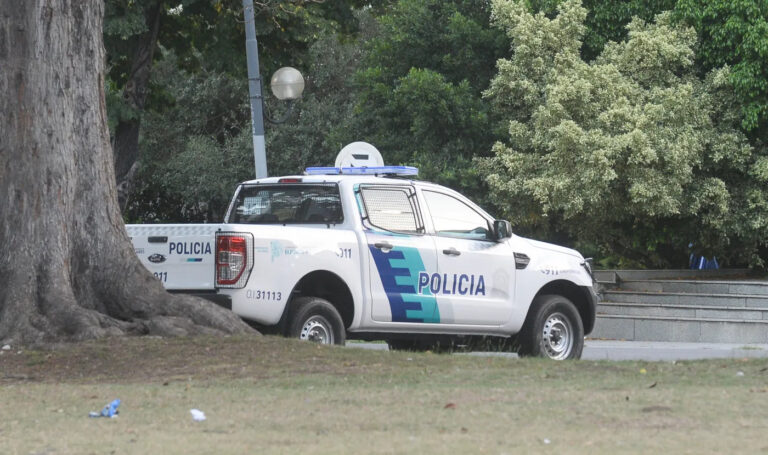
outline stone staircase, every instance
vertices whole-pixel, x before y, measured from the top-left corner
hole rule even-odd
[[[601,294],[595,329],[588,337],[593,338],[645,341],[708,342],[721,343],[768,343],[768,279],[751,276],[746,269],[701,271],[685,270],[633,271],[597,271],[596,276]]]

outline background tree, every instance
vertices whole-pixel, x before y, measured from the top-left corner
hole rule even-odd
[[[190,72],[179,68],[177,58],[168,50],[165,56],[156,65],[153,76],[154,83],[163,88],[165,97],[172,101],[163,109],[145,111],[142,129],[141,159],[137,169],[135,188],[125,213],[128,222],[220,222],[238,182],[253,178],[253,150],[246,78],[234,78],[226,73],[206,69]]]
[[[244,55],[232,58],[242,61],[243,68],[231,68],[211,63],[206,56],[208,51],[195,51],[200,66],[188,68],[174,50],[162,47],[151,80],[158,101],[145,112],[140,144],[141,162],[137,169],[136,186],[125,212],[126,219],[132,222],[150,222],[221,221],[236,183],[253,177],[253,151],[249,104]],[[287,122],[281,125],[267,125],[268,167],[271,175],[300,172],[305,166],[331,163],[340,147],[324,145],[325,139],[344,129],[340,126],[351,119],[352,94],[348,80],[359,60],[360,48],[352,36],[341,23],[308,14],[302,19],[314,25],[292,39],[298,41],[281,58],[283,63],[297,61],[303,65],[307,86],[304,96]],[[266,101],[273,117],[282,117],[281,104],[268,96]],[[262,74],[269,74],[280,63],[278,58],[267,57],[268,66],[262,65]],[[268,48],[272,42],[259,37],[261,46]],[[269,94],[269,86],[263,88]],[[371,16],[363,11],[360,15]]]
[[[768,4],[763,0],[619,0],[608,2],[597,0],[584,0],[583,5],[588,11],[585,23],[586,28],[582,46],[582,57],[589,62],[598,56],[607,42],[624,40],[627,32],[626,25],[635,17],[650,21],[658,14],[664,11],[673,11],[673,20],[694,27],[699,38],[695,49],[697,70],[700,77],[712,70],[727,65],[731,67],[729,78],[739,101],[742,118],[742,128],[748,132],[753,144],[765,144],[768,140]],[[543,12],[552,18],[561,0],[529,0],[527,4],[532,12]]]
[[[699,37],[699,47],[696,55],[696,59],[702,73],[727,65],[731,67],[729,78],[738,98],[742,115],[742,126],[752,137],[760,140],[763,144],[768,142],[768,3],[764,0],[679,0],[675,8],[675,17],[696,29]]]
[[[321,36],[310,48],[308,58],[310,65],[307,69],[305,93],[299,105],[296,115],[283,125],[271,128],[267,137],[269,149],[275,151],[270,157],[269,168],[272,175],[283,175],[296,173],[308,166],[328,166],[333,164],[336,156],[343,146],[360,139],[353,130],[356,113],[357,93],[352,76],[356,73],[365,55],[365,45],[375,34],[375,18],[369,8],[357,11],[356,17],[359,22],[359,33],[352,35],[338,33]]]
[[[759,263],[764,251],[764,203],[766,142],[763,91],[765,83],[765,2],[754,0],[691,2],[687,0],[583,0],[586,12],[578,31],[578,60],[568,71],[589,67],[592,75],[567,75],[566,79],[602,85],[601,72],[617,71],[621,78],[604,86],[622,95],[581,99],[575,88],[562,85],[564,66],[533,57],[518,62],[519,73],[536,85],[523,94],[498,82],[486,101],[481,97],[497,71],[492,62],[518,51],[501,28],[490,26],[490,2],[483,0],[400,0],[367,4],[352,0],[341,2],[268,2],[256,20],[264,75],[289,62],[300,68],[308,80],[305,94],[288,124],[267,127],[268,162],[271,174],[295,173],[309,165],[330,164],[340,147],[354,140],[366,140],[378,146],[389,163],[418,165],[422,177],[463,191],[486,206],[496,203],[512,217],[521,233],[568,243],[578,242],[592,254],[642,266],[684,265],[687,243],[739,263]],[[141,160],[135,192],[125,213],[129,221],[220,221],[236,182],[252,177],[252,156],[239,0],[184,0],[181,10],[168,3],[161,22],[139,142]],[[599,131],[613,147],[628,137],[628,131],[581,119],[579,109],[597,113],[630,109],[627,125],[648,137],[656,157],[648,163],[636,161],[631,150],[610,152],[611,171],[618,174],[609,192],[587,197],[573,189],[574,205],[586,197],[599,220],[618,203],[622,208],[603,226],[593,226],[554,203],[542,212],[544,189],[489,192],[484,179],[487,168],[477,169],[472,159],[497,155],[491,145],[500,140],[516,152],[545,156],[556,141],[543,125],[530,123],[551,92],[573,92],[579,103],[564,104],[563,119],[570,118],[588,135]],[[110,78],[107,87],[111,125],[116,126],[118,117],[134,115],[123,103],[122,89],[132,53],[119,49],[129,41],[117,41],[115,59],[110,58]],[[520,9],[555,21],[562,0],[525,0]],[[526,125],[538,142],[519,147],[509,132],[509,119]],[[640,189],[643,178],[665,181],[646,203],[626,188]],[[601,149],[594,142],[569,156],[591,157]],[[659,30],[683,30],[687,32],[650,31],[657,14],[670,10]],[[493,171],[503,178],[528,168],[510,164],[506,171]],[[644,64],[629,63],[632,51],[648,59]],[[126,9],[117,24],[132,31]],[[623,58],[606,59],[633,41]],[[662,47],[652,34],[676,40]],[[675,119],[660,116],[667,108],[671,102]],[[105,31],[109,44],[120,35]],[[666,140],[682,151],[672,155]],[[653,79],[666,71],[677,77]],[[136,7],[140,2],[108,1]],[[565,170],[554,165],[552,175]],[[628,27],[634,16],[642,20]],[[693,136],[691,144],[679,143]]]
[[[481,96],[493,73],[492,63],[508,48],[508,42],[503,33],[489,26],[489,1],[400,0],[377,20],[374,38],[367,42],[365,57],[356,77],[358,97],[351,128],[359,140],[365,140],[379,147],[388,163],[418,165],[421,178],[437,181],[462,190],[477,198],[483,195],[482,180],[471,165],[472,157],[487,155],[496,136],[494,116]]]
[[[652,21],[656,15],[662,12],[671,10],[675,7],[677,0],[614,0],[607,2],[603,0],[583,0],[582,4],[587,9],[587,15],[584,23],[585,29],[582,41],[581,55],[587,61],[594,60],[600,53],[608,41],[620,41],[625,39],[627,35],[627,26],[632,19],[636,17],[648,21]],[[564,0],[528,0],[528,7],[532,13],[542,12],[551,18],[557,15],[557,6]]]
[[[738,105],[732,89],[729,68],[715,70],[700,80],[693,65],[696,31],[673,23],[669,14],[658,15],[654,25],[636,18],[629,24],[627,41],[608,44],[594,62],[585,62],[580,55],[587,12],[577,0],[563,1],[555,18],[530,14],[521,2],[496,0],[493,11],[494,21],[512,38],[513,57],[499,60],[498,72],[486,94],[509,119],[509,138],[494,145],[495,157],[481,161],[492,189],[503,198],[504,208],[514,224],[529,229],[547,228],[601,248],[603,255],[615,253],[654,266],[684,265],[689,241],[721,258],[747,258],[755,254],[766,235],[766,214],[764,158],[756,154],[739,127]]]
[[[134,175],[139,168],[141,119],[146,112],[163,112],[173,103],[172,88],[164,85],[169,77],[151,78],[156,64],[171,55],[174,67],[165,66],[164,71],[175,70],[195,78],[200,73],[216,78],[231,77],[247,80],[242,5],[241,0],[186,0],[182,1],[152,0],[107,0],[104,33],[108,58],[108,102],[112,131],[120,205],[125,209],[133,192]],[[256,31],[260,41],[259,57],[263,74],[267,75],[287,62],[300,68],[306,64],[305,57],[309,45],[326,29],[350,31],[356,23],[351,10],[360,0],[326,2],[321,0],[280,0],[255,3]],[[244,92],[238,92],[248,101],[247,84]],[[237,110],[239,102],[230,107]],[[165,52],[156,52],[159,46]],[[191,129],[190,134],[199,133]]]
[[[119,203],[122,208],[125,203],[135,169],[135,164],[138,154],[138,144],[141,113],[146,103],[151,69],[160,27],[160,21],[167,8],[164,2],[157,0],[141,2],[120,0],[107,0],[104,35],[107,42],[117,48],[122,48],[125,54],[114,52],[110,54],[113,58],[110,66],[116,76],[111,80],[110,88],[117,92],[115,85],[122,85],[119,95],[115,97],[121,108],[117,120],[112,141]]]
[[[0,2],[0,91],[8,96],[0,97],[0,139],[0,283],[0,342],[33,343],[56,339],[80,339],[129,333],[178,334],[224,332],[244,332],[250,329],[234,314],[201,299],[169,295],[137,260],[124,228],[118,207],[104,96],[104,49],[102,43],[103,2],[97,1],[65,2]]]

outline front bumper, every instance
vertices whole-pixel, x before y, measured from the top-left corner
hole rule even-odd
[[[591,286],[584,286],[583,289],[587,299],[587,306],[585,314],[582,315],[585,335],[591,333],[594,327],[596,318],[596,308],[600,300],[600,299],[596,291],[596,283]]]

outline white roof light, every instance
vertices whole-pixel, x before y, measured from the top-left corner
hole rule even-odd
[[[336,158],[334,166],[338,168],[347,167],[379,167],[384,166],[384,162],[381,153],[371,144],[364,142],[353,142],[342,148]]]

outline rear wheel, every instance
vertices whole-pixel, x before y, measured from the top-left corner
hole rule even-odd
[[[518,355],[525,356],[547,357],[555,360],[580,359],[583,350],[584,336],[583,323],[575,306],[569,299],[558,295],[543,295],[535,298],[533,302],[524,326],[517,338],[519,345]]]
[[[294,301],[289,321],[288,336],[302,340],[314,342],[321,344],[329,344],[344,345],[346,337],[345,330],[342,319],[335,307],[326,300],[316,297],[300,297]]]

